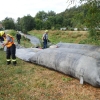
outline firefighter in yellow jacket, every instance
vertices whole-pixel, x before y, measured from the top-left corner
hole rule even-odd
[[[16,65],[16,56],[15,55],[16,51],[16,47],[14,43],[14,39],[11,35],[7,34],[4,33],[6,32],[2,32],[1,35],[4,39],[5,43],[4,41],[3,47],[6,46],[7,47],[6,51],[6,55],[7,65],[11,64],[11,58],[9,57],[12,57],[12,61],[13,65]]]

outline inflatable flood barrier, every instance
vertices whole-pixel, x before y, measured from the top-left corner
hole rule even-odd
[[[100,46],[90,45],[86,44],[82,44],[68,43],[59,43],[55,45],[59,48],[68,48],[77,49],[88,50],[100,52]]]
[[[16,56],[21,59],[25,61],[28,61],[29,63],[29,58],[34,56],[35,53],[43,49],[33,48],[18,48],[20,49],[16,49]]]
[[[29,60],[30,62],[44,66],[48,68],[53,69],[57,71],[61,72],[67,75],[69,75],[73,77],[78,78],[80,81],[82,85],[84,81],[96,87],[100,87],[100,53],[96,52],[97,51],[82,50],[78,49],[62,48],[50,48],[48,49],[42,50],[34,54],[34,56],[30,57]]]

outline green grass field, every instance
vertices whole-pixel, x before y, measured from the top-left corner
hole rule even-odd
[[[2,48],[1,50],[0,48],[0,100],[100,100],[100,89],[98,88],[96,88],[86,83],[83,84],[85,85],[80,85],[79,80],[76,79],[63,74],[50,69],[46,68],[42,66],[37,65],[23,61],[18,58],[17,59],[17,66],[10,65],[6,65],[6,55]],[[35,30],[35,34],[38,33],[39,32],[41,35],[39,35],[41,39],[43,31],[41,32],[38,31],[36,32]],[[77,38],[79,39],[75,39],[78,43],[80,37]],[[53,42],[55,37],[52,39],[50,38],[51,42],[52,40]],[[52,33],[49,33],[51,37]],[[53,33],[54,37],[55,35],[54,34],[56,33]],[[86,36],[86,35],[87,34],[83,35]],[[58,40],[56,41],[55,39],[56,43]],[[64,34],[63,36],[65,36]]]

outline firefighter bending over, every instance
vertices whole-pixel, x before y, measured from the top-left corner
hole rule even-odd
[[[6,55],[7,65],[11,64],[11,58],[9,57],[12,57],[12,64],[15,65],[16,65],[16,56],[15,55],[16,51],[16,47],[14,43],[14,38],[9,34],[5,34],[5,32],[2,32],[1,36],[3,37],[5,42],[4,41],[3,47],[6,46],[7,47],[6,51]]]

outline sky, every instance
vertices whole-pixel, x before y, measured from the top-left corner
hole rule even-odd
[[[48,13],[48,11],[53,11],[57,14],[62,12],[66,10],[69,6],[68,7],[69,3],[66,1],[68,0],[0,0],[0,21],[4,20],[6,17],[15,19],[16,21],[19,16],[21,18],[28,15],[32,15],[30,16],[35,17],[36,14],[40,11],[46,11],[44,12]]]

